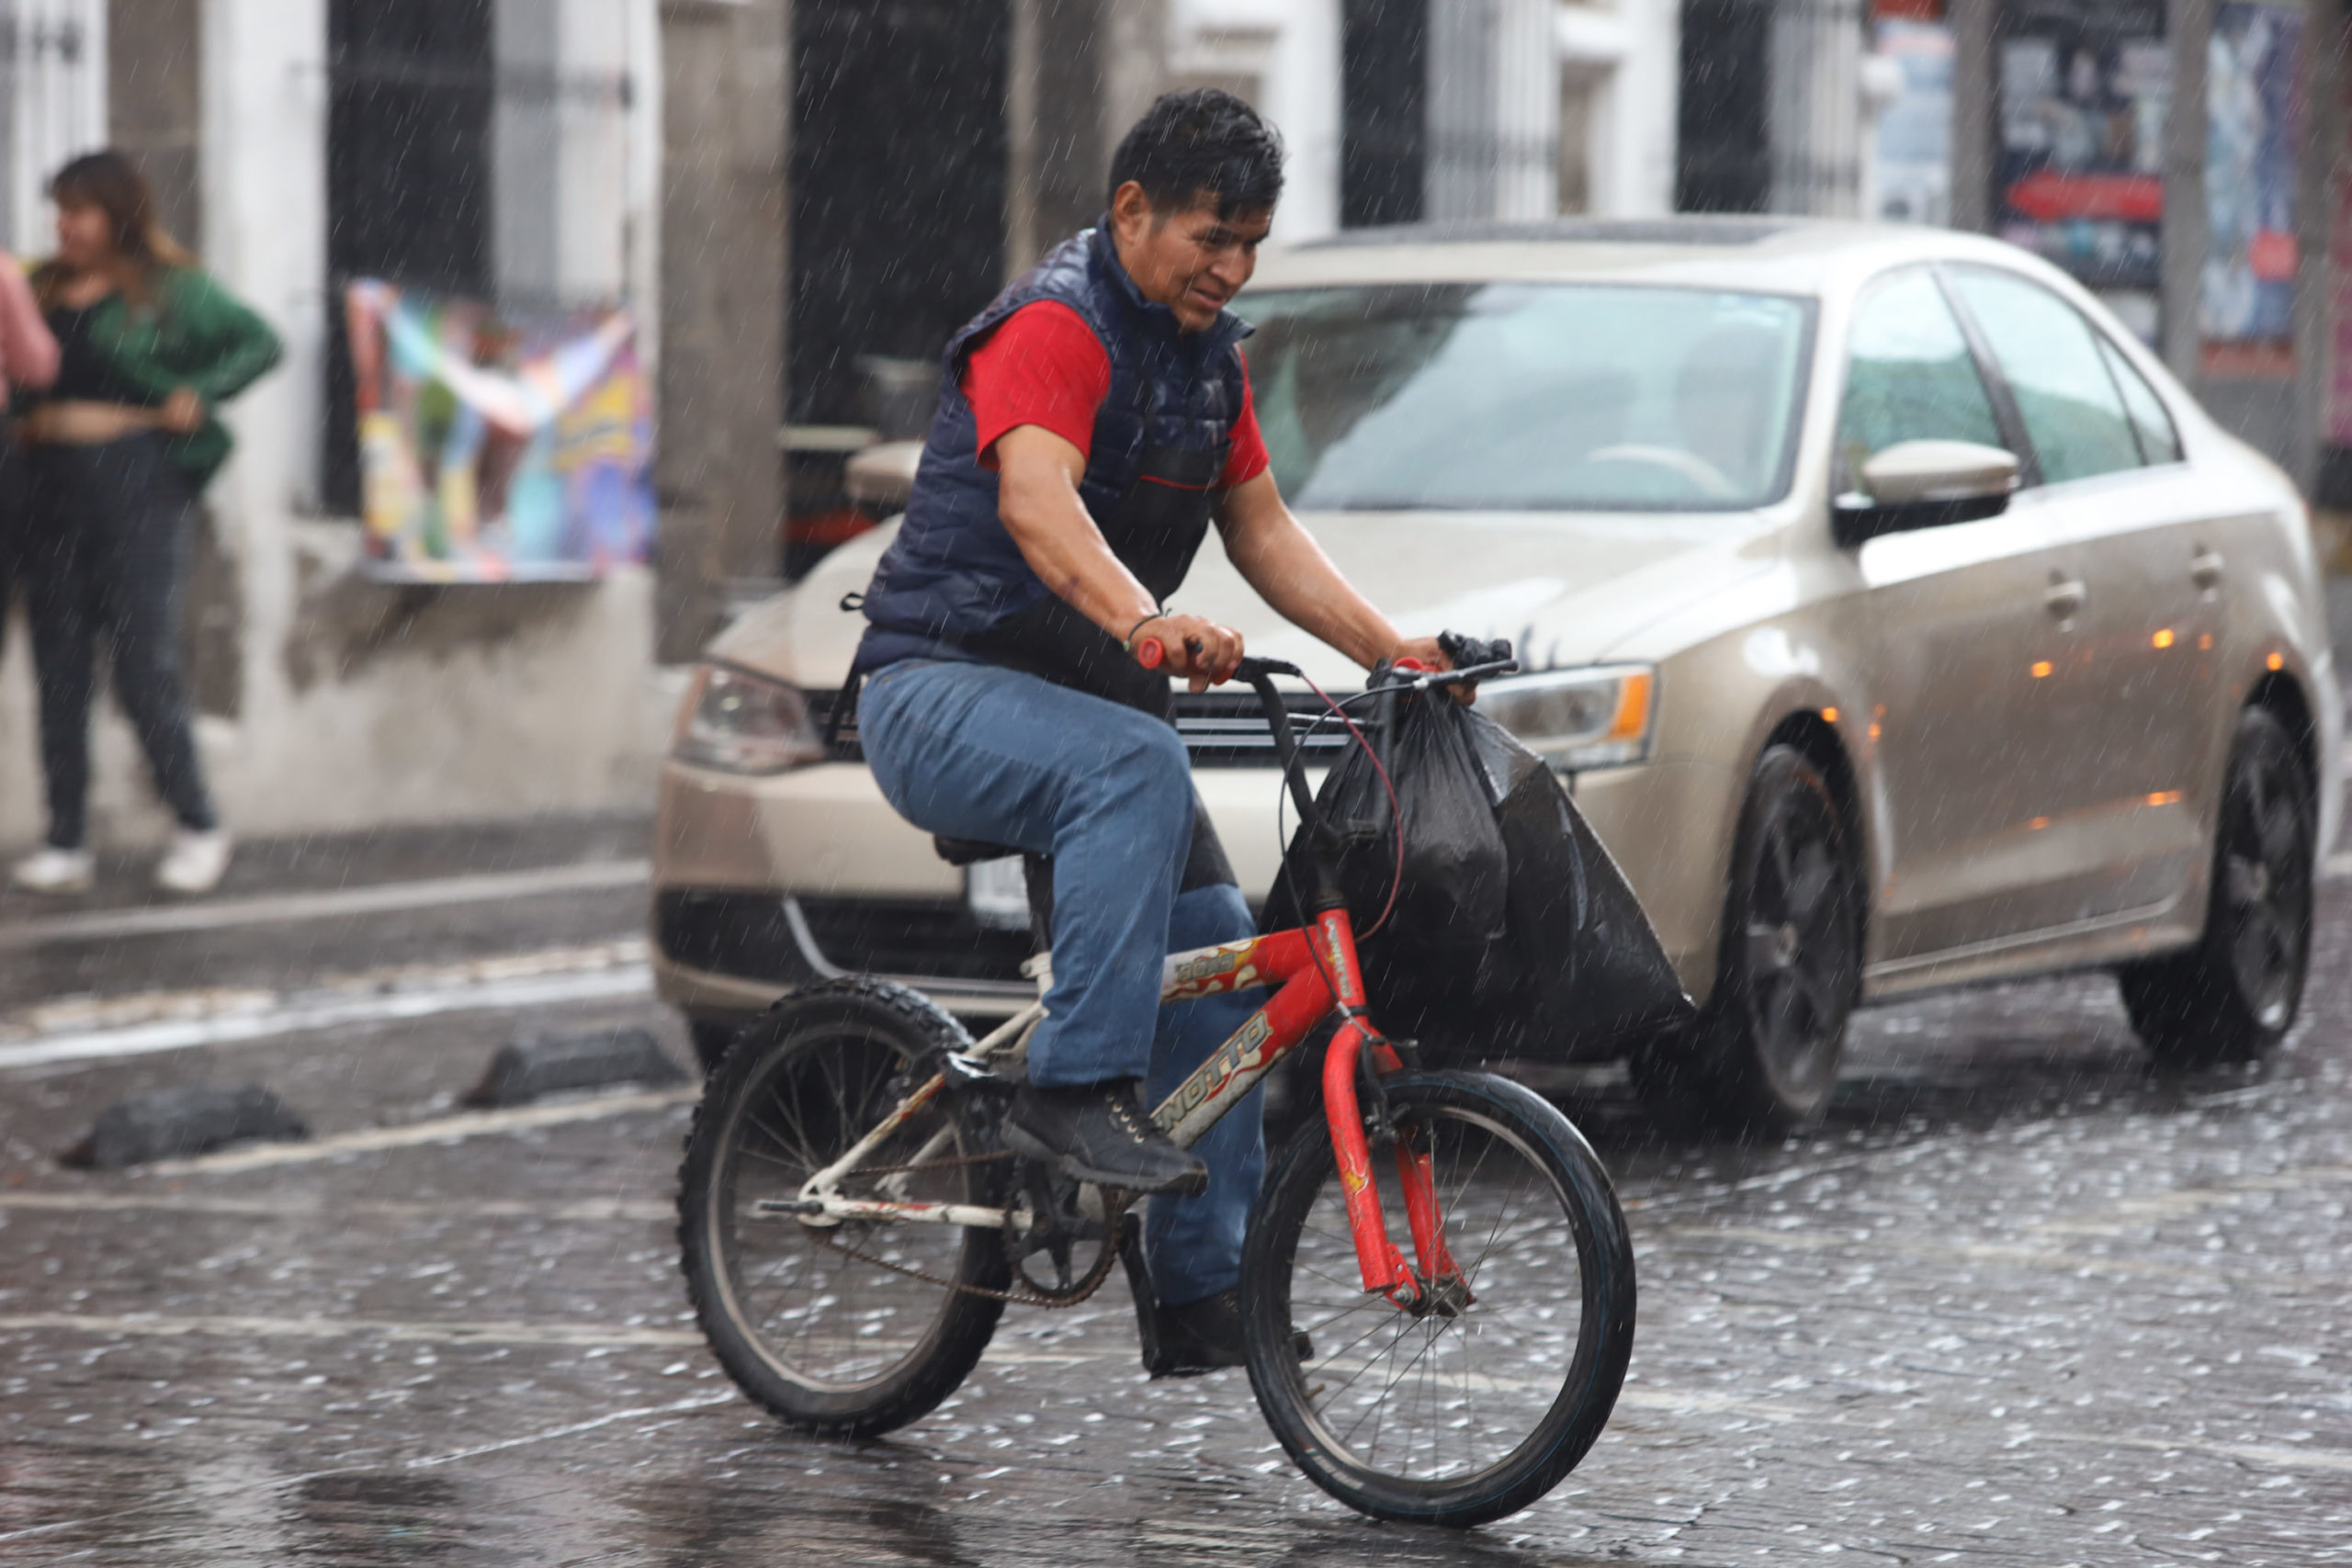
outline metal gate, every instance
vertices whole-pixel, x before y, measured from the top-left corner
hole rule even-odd
[[[107,0],[0,0],[0,239],[18,253],[45,254],[51,243],[45,190],[49,177],[70,158],[107,144]]]

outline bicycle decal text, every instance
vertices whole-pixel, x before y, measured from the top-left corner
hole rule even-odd
[[[1237,1079],[1261,1071],[1267,1064],[1264,1048],[1272,1034],[1272,1025],[1262,1010],[1252,1016],[1154,1111],[1153,1120],[1173,1137],[1198,1112],[1209,1111],[1194,1132],[1195,1137],[1222,1112],[1216,1108]]]
[[[1162,995],[1162,1001],[1190,999],[1246,988],[1261,982],[1262,976],[1254,960],[1259,943],[1254,940],[1175,957],[1169,960]]]

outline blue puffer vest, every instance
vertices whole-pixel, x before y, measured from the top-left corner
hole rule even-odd
[[[1023,306],[1045,299],[1067,304],[1093,332],[1110,359],[1110,389],[1096,417],[1080,496],[1114,552],[1162,601],[1180,584],[1204,536],[1246,384],[1237,345],[1251,329],[1228,311],[1200,333],[1182,333],[1171,310],[1144,299],[1116,257],[1104,225],[1066,241],[953,337],[945,351],[940,399],[899,533],[878,564],[862,605],[869,623],[853,668],[859,674],[910,657],[979,659],[1006,664],[1123,701],[1131,700],[1136,671],[1110,637],[1078,620],[1031,570],[999,516],[999,476],[979,466],[974,412],[959,388],[967,357],[988,334]]]

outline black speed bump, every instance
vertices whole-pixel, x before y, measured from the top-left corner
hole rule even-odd
[[[634,1027],[574,1034],[522,1036],[497,1050],[481,1082],[464,1100],[474,1107],[506,1107],[519,1105],[551,1093],[627,1083],[668,1084],[684,1081],[686,1074],[647,1029]]]
[[[180,1089],[154,1091],[118,1103],[99,1115],[87,1135],[60,1156],[62,1164],[86,1168],[111,1169],[202,1154],[232,1143],[253,1140],[290,1141],[308,1137],[308,1126],[272,1092],[256,1084],[235,1088]]]

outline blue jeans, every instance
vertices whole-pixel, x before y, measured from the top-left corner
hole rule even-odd
[[[897,810],[916,826],[938,835],[997,843],[1054,857],[1053,981],[1028,1056],[1029,1080],[1041,1087],[1070,1087],[1125,1077],[1144,1078],[1147,1104],[1157,1104],[1250,1017],[1256,1001],[1229,996],[1159,1006],[1165,954],[1245,938],[1255,929],[1238,889],[1227,884],[1179,892],[1195,812],[1187,752],[1170,725],[1132,709],[991,664],[906,660],[870,675],[859,698],[858,728],[875,780]],[[1230,1288],[1238,1281],[1242,1235],[1264,1166],[1259,1092],[1237,1104],[1194,1148],[1211,1170],[1208,1190],[1196,1197],[1151,1199],[1145,1235],[1155,1287],[1163,1303],[1179,1305]]]

